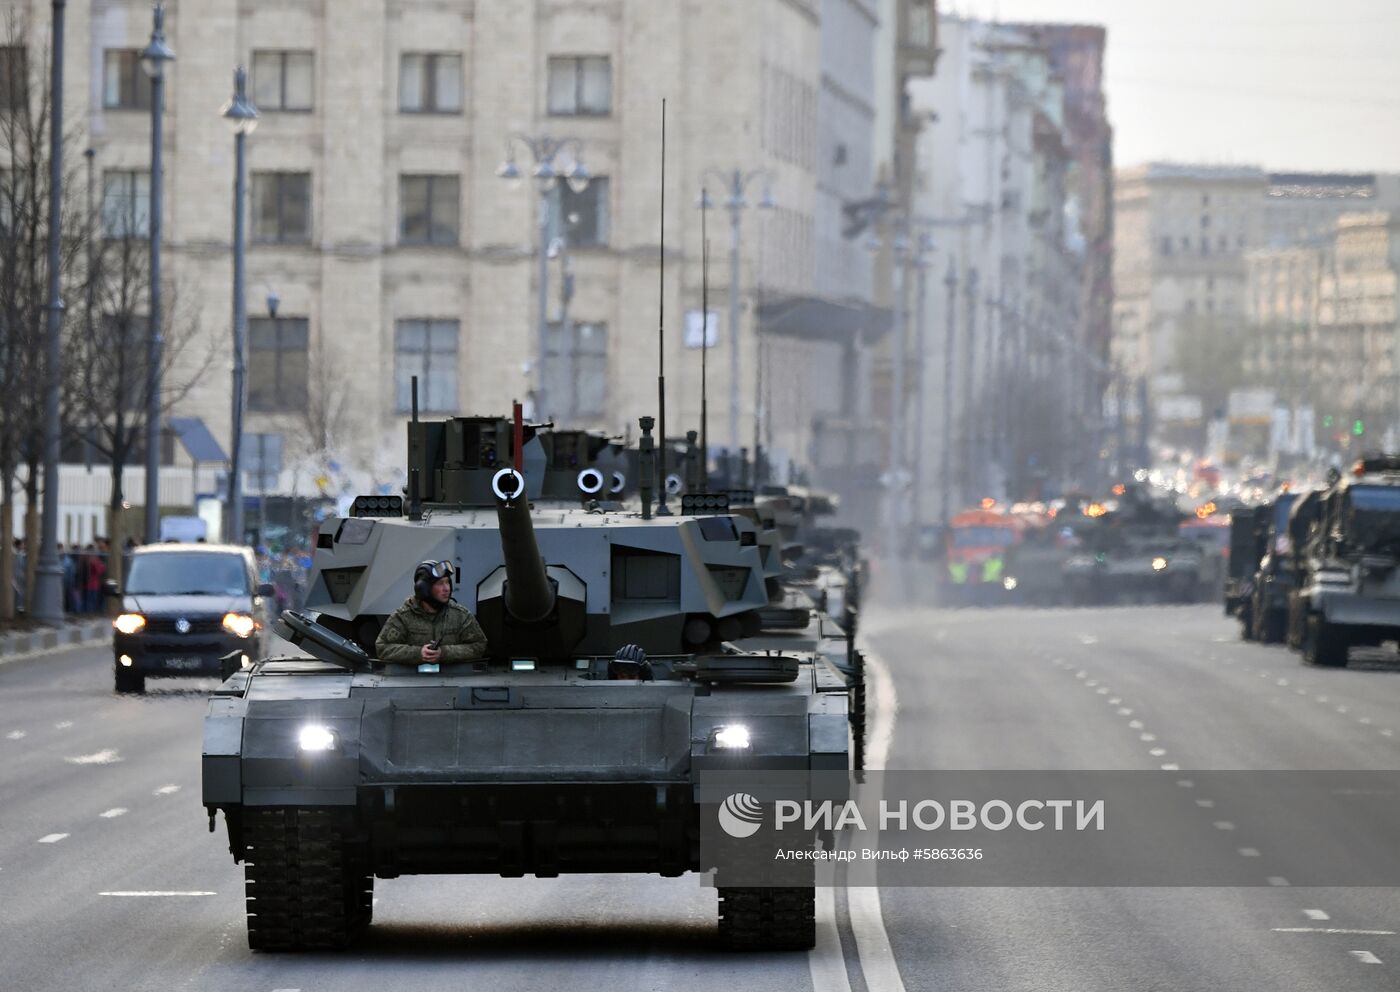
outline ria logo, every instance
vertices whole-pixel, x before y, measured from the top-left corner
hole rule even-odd
[[[763,807],[759,800],[747,793],[736,793],[730,795],[720,806],[717,814],[720,825],[725,832],[736,839],[742,839],[750,837],[757,832],[762,824],[763,816]]]

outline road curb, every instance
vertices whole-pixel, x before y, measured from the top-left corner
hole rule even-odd
[[[61,649],[101,640],[111,635],[111,621],[105,617],[79,623],[67,624],[59,628],[43,629],[0,635],[0,665],[6,664]]]

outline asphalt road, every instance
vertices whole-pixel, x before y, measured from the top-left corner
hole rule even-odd
[[[409,877],[378,883],[375,923],[363,945],[348,954],[264,955],[245,948],[241,871],[227,854],[223,825],[210,835],[199,799],[199,747],[205,682],[153,681],[144,699],[112,695],[109,648],[86,648],[0,665],[0,989],[135,990],[575,989],[913,990],[1390,990],[1400,985],[1400,897],[1393,888],[1324,889],[1262,884],[1256,888],[881,888],[822,893],[819,948],[810,954],[738,956],[719,949],[714,934],[714,896],[691,879],[577,877],[554,880]],[[1341,671],[1306,669],[1288,651],[1239,642],[1235,628],[1212,607],[948,611],[889,604],[870,608],[864,635],[873,653],[872,694],[878,708],[875,753],[891,769],[1176,769],[1400,769],[1400,660],[1378,656]],[[1269,861],[1268,825],[1240,821],[1229,842],[1263,849],[1259,872],[1282,884],[1289,868]]]

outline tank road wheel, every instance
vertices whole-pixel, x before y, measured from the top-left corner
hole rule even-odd
[[[1344,633],[1326,622],[1325,618],[1316,614],[1312,614],[1307,617],[1303,646],[1303,656],[1306,663],[1321,667],[1346,667],[1348,660],[1348,644]]]
[[[249,947],[256,950],[342,949],[369,924],[373,878],[348,859],[340,831],[329,814],[318,811],[276,809],[247,812],[244,826],[246,897]]]
[[[719,930],[721,938],[728,947],[735,950],[809,950],[815,945],[815,889],[811,887],[782,888],[778,887],[719,887]]]

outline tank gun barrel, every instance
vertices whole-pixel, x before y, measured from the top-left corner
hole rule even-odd
[[[537,542],[531,518],[524,476],[513,468],[498,471],[492,481],[492,489],[495,496],[501,546],[506,569],[507,579],[504,590],[505,608],[515,620],[527,623],[542,621],[553,612],[556,595],[555,585],[548,576]]]

